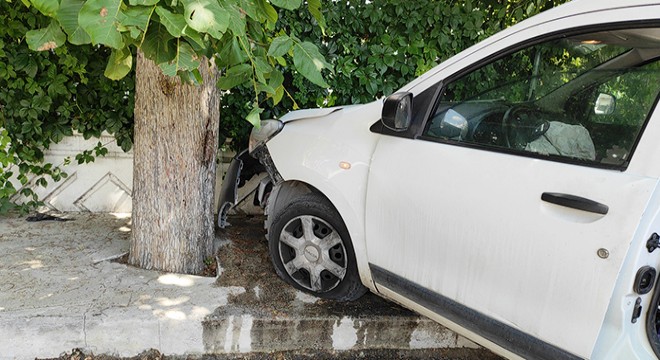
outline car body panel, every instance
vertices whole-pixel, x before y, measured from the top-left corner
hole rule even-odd
[[[593,169],[524,158],[414,140],[384,137],[380,140],[372,162],[367,209],[366,235],[369,260],[411,280],[427,281],[422,285],[465,303],[470,307],[517,328],[523,328],[545,341],[574,350],[576,354],[588,358],[597,339],[615,283],[638,223],[656,186],[658,174],[658,146],[645,139],[657,138],[658,122],[652,119],[625,174],[617,180],[610,175],[621,175],[619,171]],[[500,217],[493,218],[476,208],[471,215],[466,209],[451,205],[471,200],[493,210],[506,198],[496,196],[507,187],[507,180],[497,178],[497,168],[488,168],[492,163],[511,169],[523,169],[530,174],[547,174],[553,182],[556,191],[577,194],[594,199],[609,197],[611,213],[601,219],[576,210],[560,209],[540,202],[540,194],[551,189],[539,187],[531,190],[528,186],[536,179],[514,184],[513,188],[530,192],[529,200],[539,204],[507,204],[507,206],[525,206],[531,210],[538,206],[538,213],[523,212],[517,222],[537,224],[543,219],[555,222],[548,230],[573,225],[566,233],[580,234],[592,232],[583,222],[593,222],[592,228],[604,228],[603,223],[616,216],[626,220],[626,224],[612,222],[601,237],[594,231],[590,244],[566,244],[562,247],[555,247],[545,239],[551,249],[535,248],[531,241],[517,260],[528,263],[518,272],[532,274],[536,267],[547,272],[551,285],[566,284],[565,290],[552,289],[554,296],[547,296],[547,282],[523,292],[521,287],[535,279],[530,275],[527,279],[519,278],[518,289],[509,288],[506,294],[523,294],[528,300],[505,299],[502,303],[485,304],[478,294],[487,294],[507,288],[502,280],[520,276],[489,260],[489,256],[498,256],[498,251],[511,250],[511,239],[501,236],[493,238],[483,247],[477,246],[478,242],[435,242],[433,237],[416,242],[428,234],[462,240],[461,233],[470,232],[474,238],[488,238],[489,231],[477,229],[460,220],[461,216],[492,220],[487,229],[511,226],[509,221]],[[639,9],[629,8],[572,14],[568,13],[563,18],[528,27],[523,31],[502,33],[492,40],[467,50],[468,54],[430,71],[431,75],[403,88],[417,94],[429,87],[507,48],[534,37],[541,26],[546,34],[573,27],[577,22],[582,26],[610,22],[632,21],[649,17]],[[570,271],[558,276],[561,267],[553,266],[550,254],[559,259],[567,245],[580,245],[572,255],[589,258],[578,271],[586,271],[581,278],[573,278]],[[454,209],[462,214],[450,213],[449,230],[440,226],[442,216],[418,219],[404,214],[430,214],[433,206]],[[463,180],[481,175],[489,177],[493,187],[487,191],[479,189],[462,194]],[[395,174],[406,174],[408,178],[431,177],[435,182],[398,183]],[[386,203],[394,197],[379,196],[387,191],[406,194],[400,198],[409,199],[409,203]],[[610,249],[610,257],[605,264],[600,263],[595,251],[600,247]],[[603,185],[609,181],[612,189],[628,189],[630,194],[609,194],[608,187]],[[448,188],[442,192],[446,197],[432,196],[435,183]],[[660,14],[660,7],[644,4],[643,10]],[[436,273],[422,273],[434,268],[433,261],[445,263]],[[444,165],[434,173],[431,165],[436,158]],[[467,169],[460,163],[467,158],[475,169]],[[404,269],[402,259],[417,258]],[[562,174],[564,181],[553,175],[573,170],[574,174]],[[600,179],[595,184],[590,182],[575,183],[590,178]],[[411,161],[409,153],[422,154]],[[558,316],[565,321],[556,322],[548,321]],[[574,324],[569,331],[564,327],[569,321]],[[589,300],[576,307],[579,298]],[[464,258],[455,255],[467,253],[471,256]],[[583,290],[582,297],[578,296],[576,289]],[[459,284],[469,278],[471,284]],[[404,239],[415,239],[407,245]],[[526,173],[512,175],[514,179]],[[602,288],[596,284],[609,283]],[[473,294],[471,299],[461,298]]]
[[[641,296],[632,289],[637,270],[644,266],[651,266],[656,268],[660,262],[660,255],[657,251],[649,253],[646,249],[646,243],[652,233],[657,232],[660,228],[660,184],[658,185],[650,199],[630,245],[630,249],[622,265],[604,322],[592,356],[593,359],[650,359],[655,358],[653,351],[650,347],[646,337],[645,314],[636,323],[631,322],[635,301],[639,296],[642,300],[642,306],[644,314],[649,309],[653,292]],[[657,120],[653,124],[658,124]]]
[[[365,105],[293,112],[281,119],[286,123],[281,132],[265,144],[284,182],[305,182],[326,196],[339,211],[351,235],[362,282],[374,291],[434,319],[507,357],[518,358],[514,350],[410,299],[405,293],[397,292],[383,283],[374,283],[370,264],[376,265],[440,295],[446,296],[490,319],[580,357],[593,358],[653,357],[642,322],[630,322],[636,297],[631,284],[639,267],[646,265],[658,267],[660,251],[648,254],[644,245],[650,234],[660,228],[660,195],[657,190],[660,173],[660,149],[654,140],[660,138],[660,109],[654,112],[625,171],[602,169],[447,144],[383,135],[368,130],[381,117],[382,100]],[[660,1],[605,1],[575,0],[512,27],[447,60],[401,89],[417,95],[432,87],[487,62],[504,52],[534,42],[549,34],[582,29],[598,29],[602,24],[643,22],[660,25]],[[605,216],[561,207],[540,200],[543,192],[557,192],[581,196],[610,206]],[[641,296],[644,309],[648,309],[652,294]],[[606,258],[597,257],[601,248],[609,252]],[[469,221],[478,217],[480,224]]]
[[[324,117],[342,109],[347,109],[360,105],[349,105],[347,106],[341,106],[326,108],[304,109],[292,111],[286,114],[279,119],[281,122],[285,123],[297,120],[317,118]]]
[[[380,140],[371,165],[367,203],[366,231],[368,258],[370,262],[512,327],[524,329],[533,336],[561,348],[573,349],[578,356],[589,357],[603,320],[621,264],[657,179],[626,174],[616,171],[576,166],[437,143],[389,137]],[[558,206],[541,201],[541,194],[548,191],[577,195],[607,204],[611,210],[605,216]],[[598,258],[597,252],[599,248],[609,249],[610,256],[605,260]],[[415,161],[407,161],[410,153],[418,154]]]
[[[364,284],[373,288],[368,268],[364,238],[364,215],[367,180],[372,153],[379,136],[369,131],[369,126],[380,119],[381,102],[375,102],[366,105],[351,107],[333,112],[325,117],[299,120],[292,124],[286,124],[281,133],[267,143],[267,147],[280,174],[287,181],[300,181],[313,186],[325,195],[333,204],[342,216],[352,238],[361,277]],[[343,169],[339,166],[342,161],[350,164],[350,169]]]

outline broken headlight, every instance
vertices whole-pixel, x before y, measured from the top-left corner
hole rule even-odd
[[[249,153],[253,153],[257,149],[278,133],[280,132],[284,125],[281,121],[277,120],[262,120],[259,127],[254,127],[251,132],[249,139],[248,149]]]

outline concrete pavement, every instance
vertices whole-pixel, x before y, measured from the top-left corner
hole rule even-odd
[[[296,291],[277,279],[268,262],[259,220],[238,220],[241,224],[217,235],[222,246],[219,253],[221,274],[218,278],[172,274],[144,270],[111,261],[128,251],[130,232],[130,217],[124,215],[70,213],[62,216],[72,221],[51,221],[27,222],[23,216],[0,217],[0,360],[55,357],[74,348],[82,348],[97,354],[133,356],[152,347],[167,355],[226,353],[284,350],[349,350],[379,348],[406,349],[463,348],[476,354],[484,354],[477,346],[436,324],[371,295],[358,302],[343,304],[323,301]]]
[[[67,222],[44,221],[27,223],[24,218],[1,218],[0,223],[0,326],[0,359],[52,357],[75,347],[85,348],[97,353],[105,353],[129,356],[150,348],[156,348],[167,354],[200,353],[205,351],[201,339],[202,328],[201,321],[217,307],[226,304],[228,295],[234,292],[242,292],[242,288],[216,287],[214,278],[169,274],[143,270],[109,261],[128,251],[130,220],[127,216],[70,214]]]

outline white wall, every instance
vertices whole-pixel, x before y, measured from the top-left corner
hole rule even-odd
[[[40,211],[69,212],[93,212],[130,213],[132,206],[133,156],[132,152],[125,153],[117,146],[113,136],[105,133],[100,139],[94,138],[86,140],[81,135],[77,134],[66,138],[58,144],[52,144],[50,149],[45,151],[45,161],[61,167],[69,176],[55,183],[50,179],[47,187],[35,186],[34,178],[26,185],[36,192],[45,205]],[[103,157],[97,157],[95,161],[91,163],[79,165],[75,159],[75,155],[85,150],[92,150],[99,141],[107,147],[108,153]],[[218,191],[222,183],[222,179],[234,153],[219,153],[222,162],[218,167],[218,175],[216,179],[216,189],[215,200],[217,205]],[[239,212],[248,213],[260,212],[250,207],[239,206]],[[66,166],[62,166],[66,157],[71,158],[71,163]],[[14,181],[15,188],[20,189],[20,183]],[[21,196],[17,194],[12,200],[20,200]]]

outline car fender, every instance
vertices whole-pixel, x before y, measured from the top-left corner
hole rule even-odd
[[[365,105],[350,107],[330,112],[324,116],[298,119],[294,122],[286,123],[281,133],[270,140],[266,145],[276,169],[284,181],[299,181],[314,187],[330,200],[342,217],[351,236],[362,281],[366,286],[373,287],[368,266],[365,236],[365,208],[367,184],[370,163],[379,135],[369,131],[369,127],[380,119],[382,102],[378,101]]]

